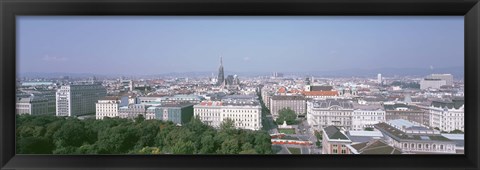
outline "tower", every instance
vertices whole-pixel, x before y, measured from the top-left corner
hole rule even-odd
[[[380,74],[377,75],[377,80],[378,84],[380,84],[381,86],[382,82],[382,75]]]
[[[218,76],[217,81],[217,86],[221,85],[223,84],[225,79],[224,76],[223,60],[222,56],[221,58],[220,56],[220,64]]]

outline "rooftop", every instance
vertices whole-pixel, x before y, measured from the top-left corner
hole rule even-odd
[[[409,134],[384,122],[373,125],[376,127],[374,128],[376,128],[383,132],[388,134],[390,136],[399,140],[423,140],[442,141],[450,141],[449,139],[442,136],[438,134]]]
[[[353,102],[348,100],[340,100],[329,99],[325,100],[314,100],[313,103],[313,107],[316,108],[329,108],[333,106],[338,106],[343,108],[344,109],[353,109]]]
[[[323,130],[327,135],[329,139],[333,140],[334,139],[349,140],[349,139],[345,134],[341,132],[339,128],[335,126],[327,126],[329,127],[325,127]]]
[[[375,140],[367,142],[351,145],[351,147],[352,147],[360,154],[399,154],[403,153],[399,150],[391,146],[390,146],[381,140]]]

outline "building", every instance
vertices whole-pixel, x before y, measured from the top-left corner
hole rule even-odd
[[[410,122],[401,118],[396,120],[392,120],[387,122],[383,122],[375,125],[375,128],[382,132],[385,137],[385,142],[390,145],[401,150],[402,152],[410,154],[455,154],[456,152],[455,146],[456,146],[455,142],[441,135],[440,132],[422,125]]]
[[[413,105],[408,105],[404,103],[399,102],[395,103],[389,102],[385,102],[384,105],[385,110],[386,114],[385,119],[387,121],[399,119],[404,119],[413,122],[425,125],[429,125],[429,114],[425,111],[418,107]]]
[[[449,74],[432,74],[426,78],[435,79],[445,80],[445,84],[446,83],[445,85],[447,85],[451,86],[454,85],[453,80],[453,75]]]
[[[319,99],[328,99],[337,98],[339,95],[340,94],[336,91],[303,91],[302,94],[306,97],[304,98]]]
[[[233,120],[236,128],[244,129],[257,130],[261,129],[262,125],[261,114],[261,107],[258,101],[249,101],[251,102],[243,101],[231,101],[227,102],[217,101],[202,101],[200,104],[194,105],[194,116],[199,117],[201,121],[208,125],[212,126],[216,128],[220,127],[221,123],[228,119]]]
[[[146,114],[146,119],[154,119],[166,121],[170,121],[178,125],[182,125],[189,122],[192,118],[194,113],[193,112],[193,105],[195,104],[189,103],[162,103],[162,104],[150,107],[148,107]]]
[[[345,133],[347,137],[351,140],[352,144],[355,144],[367,142],[374,140],[379,140],[384,139],[382,132],[373,130],[375,131],[346,131]]]
[[[146,117],[147,109],[152,106],[151,105],[141,104],[128,104],[130,105],[126,106],[119,107],[118,114],[120,118],[134,119],[140,115],[141,115],[144,117]]]
[[[128,105],[128,98],[129,97],[125,96],[121,98],[117,96],[106,96],[106,97],[100,100],[96,103],[96,119],[102,119],[105,117],[119,117],[119,107],[126,106]]]
[[[379,74],[377,76],[377,83],[381,85],[382,85],[382,76],[383,75]]]
[[[304,115],[306,112],[306,101],[304,96],[298,95],[275,95],[277,96],[272,96],[270,99],[270,109],[271,113],[274,118],[274,119],[278,118],[280,110],[288,108],[292,109],[297,115]]]
[[[442,133],[441,135],[450,140],[454,141],[455,143],[455,149],[457,154],[464,154],[464,149],[465,143],[464,138],[464,134],[444,134]]]
[[[386,113],[383,107],[379,104],[360,104],[354,103],[353,106],[354,106],[354,110],[352,116],[352,130],[355,130],[360,131],[365,129],[366,128],[373,128],[373,125],[378,123],[383,122],[386,120]]]
[[[29,96],[31,97],[23,97],[17,98],[16,105],[16,113],[19,114],[38,115],[52,114],[49,110],[49,101],[47,98],[43,97],[33,96]]]
[[[96,110],[96,102],[106,96],[107,93],[105,88],[99,84],[86,84],[82,85],[68,85],[62,86],[57,90],[56,95],[56,116],[76,116],[90,114],[95,114]]]
[[[427,108],[430,118],[429,126],[432,127],[437,128],[442,131],[451,132],[449,131],[459,130],[464,131],[464,98],[455,98],[457,99],[442,101],[432,101],[431,105]]]
[[[333,87],[331,86],[324,86],[310,85],[306,85],[304,91],[333,91]]]
[[[426,79],[422,79],[419,84],[420,84],[420,89],[423,90],[431,88],[432,89],[440,89],[440,87],[446,85],[446,80],[444,80],[436,78],[424,78]]]
[[[385,155],[390,154],[402,154],[402,151],[398,149],[387,144],[385,141],[381,140],[374,140],[366,142],[350,145],[346,145],[349,150],[351,154],[381,154]]]
[[[175,95],[173,96],[168,96],[162,97],[160,98],[160,102],[165,103],[192,103],[197,104],[204,100],[205,100],[205,98],[201,96],[193,95]]]
[[[349,130],[353,129],[352,126],[352,116],[354,109],[352,101],[346,100],[341,100],[328,99],[324,100],[314,100],[307,103],[307,118],[308,124],[313,128],[311,129],[319,131],[324,128],[332,125],[341,128],[345,130]]]
[[[352,142],[351,141],[338,127],[334,126],[328,126],[322,129],[323,136],[322,143],[322,154],[350,154],[350,150],[347,147],[348,144],[349,146]]]
[[[224,72],[223,63],[223,59],[224,58],[220,57],[220,64],[218,73],[217,82],[217,86],[220,86],[224,84],[225,82]]]

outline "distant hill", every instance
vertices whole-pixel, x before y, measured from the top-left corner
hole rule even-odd
[[[300,76],[310,76],[333,77],[375,77],[380,74],[385,77],[398,76],[410,76],[423,77],[432,74],[452,74],[456,80],[457,79],[464,77],[464,67],[449,67],[447,68],[437,68],[433,69],[423,68],[388,68],[366,69],[350,69],[332,70],[322,71],[300,72],[285,72],[277,71],[287,76],[295,75]],[[212,76],[216,77],[218,73],[215,71],[202,71],[198,72],[175,72],[156,74],[130,74],[126,75],[118,74],[105,74],[83,73],[63,73],[59,72],[51,73],[42,73],[28,72],[19,74],[20,77],[43,78],[58,78],[62,76],[68,76],[71,78],[83,78],[96,76],[97,78],[118,77],[124,76],[127,77],[139,77],[143,78],[164,77],[185,77]],[[268,76],[272,75],[272,72],[233,72],[225,71],[225,76],[229,75],[248,76]]]

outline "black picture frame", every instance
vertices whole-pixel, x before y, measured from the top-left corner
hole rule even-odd
[[[480,122],[478,114],[479,108],[479,77],[480,5],[477,0],[274,0],[170,0],[106,0],[102,1],[84,0],[0,0],[0,7],[1,66],[0,73],[0,167],[4,169],[80,169],[87,168],[110,169],[114,168],[129,169],[153,168],[160,169],[413,169],[479,169],[479,136]],[[15,155],[15,126],[16,30],[15,18],[20,15],[175,15],[352,15],[403,15],[416,16],[451,15],[464,16],[465,20],[465,99],[466,103],[465,118],[465,155],[369,155],[365,156],[351,155],[209,155],[205,156],[185,155],[158,155],[154,156],[124,155],[97,155],[73,156],[51,155]]]

